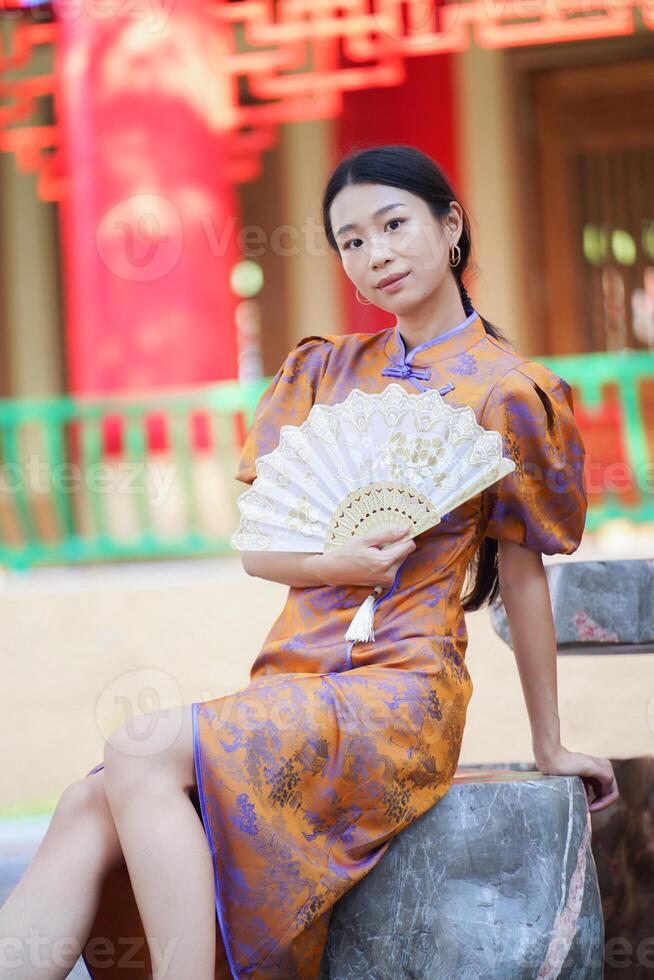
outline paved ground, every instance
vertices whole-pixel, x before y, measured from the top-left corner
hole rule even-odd
[[[286,586],[246,576],[238,558],[44,570],[0,575],[3,683],[0,687],[0,745],[4,746],[3,778],[0,782],[0,815],[13,804],[56,799],[66,785],[100,762],[106,737],[131,713],[135,716],[152,709],[216,698],[247,685],[250,667],[285,599]],[[605,655],[600,657],[567,656],[559,659],[559,699],[564,742],[579,750],[604,755],[631,756],[652,750],[654,711],[654,657]],[[467,617],[469,639],[467,661],[475,687],[470,705],[461,762],[522,761],[532,757],[529,727],[513,653],[493,631],[486,609]],[[616,526],[601,539],[587,535],[575,555],[545,560],[572,561],[595,558],[654,556],[654,531]]]

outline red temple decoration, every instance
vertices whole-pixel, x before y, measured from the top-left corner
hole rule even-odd
[[[149,34],[154,47],[156,34],[163,39],[173,23],[185,30],[175,47],[177,56],[198,42],[214,60],[214,91],[195,94],[213,105],[215,127],[229,136],[222,175],[232,183],[255,179],[261,172],[260,154],[275,143],[278,123],[336,116],[341,112],[343,92],[402,84],[405,78],[405,59],[463,51],[473,41],[482,48],[500,48],[634,34],[637,10],[644,26],[654,30],[654,12],[649,4],[629,1],[617,5],[607,0],[566,0],[554,5],[548,0],[533,0],[514,9],[501,0],[466,0],[452,3],[441,0],[213,0],[204,10],[189,1],[168,6],[153,5],[137,17],[138,6],[130,4],[103,22],[114,38]],[[30,60],[36,45],[51,45],[63,39],[72,18],[65,0],[54,0],[50,24],[17,22],[12,33],[12,50],[0,58],[0,84],[5,106],[0,107],[1,149],[15,152],[20,169],[40,171],[39,194],[46,200],[59,200],[65,192],[65,182],[51,155],[60,147],[60,127],[11,126],[28,121],[36,97],[56,94],[55,75],[10,80],[10,72]],[[0,10],[47,9],[15,0],[0,0]],[[71,52],[65,48],[59,52],[59,82],[66,73]],[[189,87],[194,83],[192,65],[187,64]],[[84,16],[80,8],[75,7],[75,20]],[[175,64],[184,71],[183,55]]]
[[[408,60],[465,50],[471,41],[488,48],[634,33],[637,4],[590,0],[534,0],[515,8],[495,0],[455,2],[432,0],[175,0],[169,5],[136,0],[100,15],[91,4],[21,6],[19,0],[0,0],[0,7],[15,17],[8,50],[0,58],[0,148],[14,153],[20,170],[36,172],[39,197],[59,203],[70,389],[74,392],[128,391],[234,377],[237,373],[235,314],[239,300],[230,287],[230,274],[240,258],[234,185],[259,176],[263,152],[275,144],[280,123],[339,116],[345,93],[400,85],[406,80]],[[20,72],[43,44],[52,48],[53,71],[26,79]],[[53,101],[53,125],[37,125],[34,120],[36,100],[49,95]],[[654,27],[653,11],[645,4],[638,8],[643,24]]]
[[[529,0],[528,4],[508,5],[498,0],[181,0],[159,4],[138,0],[111,9],[56,0],[50,5],[0,0],[6,19],[13,20],[7,49],[0,54],[0,150],[14,153],[18,169],[36,174],[38,196],[59,205],[69,387],[72,393],[135,392],[235,377],[238,371],[237,322],[245,313],[230,278],[240,259],[234,185],[259,177],[263,153],[275,145],[280,123],[340,116],[345,94],[399,86],[406,82],[409,61],[466,50],[471,41],[488,49],[634,34],[637,16],[646,29],[654,30],[654,9],[645,2],[597,0]],[[24,76],[38,49],[46,47],[52,57],[52,71]],[[37,124],[36,101],[51,98],[53,123]],[[441,59],[429,82],[447,94],[447,64]],[[154,418],[149,430],[154,443],[167,442]]]

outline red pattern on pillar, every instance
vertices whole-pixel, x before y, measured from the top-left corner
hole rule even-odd
[[[93,6],[81,5],[70,18],[62,8],[58,28],[56,104],[65,173],[72,175],[61,204],[62,264],[66,310],[69,387],[73,393],[124,392],[234,378],[237,370],[234,312],[237,300],[229,288],[229,273],[236,259],[237,207],[233,187],[223,165],[229,139],[218,98],[223,40],[207,5],[196,0],[159,8],[141,0],[128,6],[122,16],[98,17]]]

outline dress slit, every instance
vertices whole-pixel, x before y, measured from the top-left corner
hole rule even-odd
[[[203,827],[210,848],[214,873],[215,897],[215,902],[218,922],[226,955],[233,980],[240,980],[229,943],[225,922],[216,851],[207,812],[200,755],[200,748],[197,718],[198,703],[193,702],[192,707],[192,716],[194,763],[198,796]]]

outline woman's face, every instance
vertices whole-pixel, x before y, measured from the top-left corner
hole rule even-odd
[[[430,298],[438,289],[446,275],[450,275],[449,246],[458,242],[462,228],[462,210],[457,202],[451,202],[449,215],[440,221],[434,217],[423,199],[407,191],[381,184],[361,183],[344,187],[335,197],[330,209],[330,218],[344,270],[361,295],[382,309],[401,315],[409,313]],[[385,277],[408,273],[397,286],[390,290],[381,288],[380,283]]]

